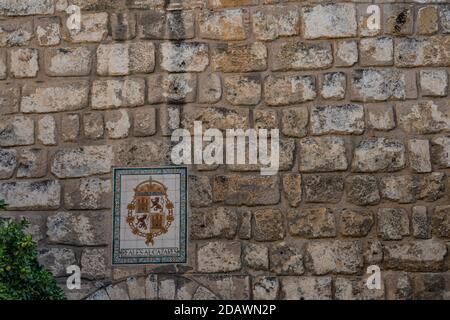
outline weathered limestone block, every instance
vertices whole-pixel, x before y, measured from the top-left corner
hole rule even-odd
[[[307,202],[315,202],[322,203],[324,202],[337,203],[341,200],[344,188],[344,180],[342,176],[336,175],[303,175],[304,197]]]
[[[15,0],[0,0],[0,14],[10,16],[25,16],[30,15],[49,14],[53,14],[55,9],[54,2],[53,0],[23,0],[19,1]]]
[[[359,272],[363,266],[362,247],[361,243],[359,241],[329,240],[331,241],[313,242],[308,243],[306,251],[307,253],[307,265],[314,275],[322,275],[331,273],[340,274],[355,274]]]
[[[437,32],[439,28],[439,14],[438,7],[434,6],[428,6],[424,7],[420,7],[417,13],[417,18],[416,29],[418,34],[423,35],[429,35],[433,34]]]
[[[293,108],[282,109],[281,129],[282,133],[286,136],[299,138],[307,136],[307,134],[309,119],[308,107],[291,107]]]
[[[339,100],[344,99],[345,95],[346,87],[346,78],[345,73],[341,72],[332,72],[330,73],[325,73],[322,78],[321,96],[325,99],[332,99]]]
[[[107,215],[98,212],[82,213],[60,212],[48,217],[47,222],[47,235],[50,243],[73,245],[79,246],[100,245],[105,245],[107,242],[107,236],[105,232],[104,223]]]
[[[378,232],[380,237],[384,240],[401,240],[404,236],[408,236],[410,234],[409,229],[409,219],[406,210],[402,208],[380,208],[377,215],[378,223]]]
[[[268,248],[264,245],[260,244],[246,243],[243,249],[243,264],[249,268],[256,270],[268,270],[269,266],[269,252]]]
[[[387,66],[393,64],[393,59],[394,47],[392,38],[384,37],[377,38],[365,38],[361,40],[359,44],[361,64],[363,66]]]
[[[111,207],[111,197],[112,193],[111,180],[106,178],[102,178],[92,177],[94,178],[75,179],[67,180],[65,184],[64,200],[65,208],[68,209],[82,210],[89,209],[107,209]]]
[[[29,44],[34,35],[33,25],[31,20],[15,19],[13,20],[4,20],[0,21],[0,47],[24,46]]]
[[[447,206],[438,206],[436,207],[432,216],[432,221],[433,235],[444,238],[450,238],[450,206],[446,205]]]
[[[159,165],[168,164],[170,159],[170,145],[162,140],[151,139],[147,141],[138,140],[135,142],[124,141],[123,143],[118,144],[113,147],[114,159],[114,165],[119,166],[138,166]]]
[[[54,155],[51,167],[51,172],[60,178],[79,177],[83,177],[96,174],[108,173],[110,172],[113,160],[112,146],[83,146],[85,147],[73,148],[66,148],[58,150]]]
[[[148,102],[151,104],[166,102],[179,103],[183,103],[194,102],[196,97],[197,83],[197,79],[195,74],[187,73],[185,74],[160,74],[152,75],[147,78],[148,88]]]
[[[316,98],[315,79],[313,76],[276,75],[268,75],[264,81],[264,86],[265,102],[271,106],[279,106],[299,103],[312,100]],[[280,92],[284,92],[281,96]]]
[[[103,76],[114,76],[144,73],[149,73],[153,71],[155,67],[155,45],[151,42],[139,42],[130,44],[126,43],[104,44],[99,45],[97,49],[97,74]]]
[[[305,138],[300,140],[299,163],[299,171],[304,172],[320,172],[343,171],[347,169],[348,165],[344,140],[343,138],[334,136],[325,136],[323,137]]]
[[[151,107],[145,107],[134,112],[134,124],[133,128],[134,132],[133,131],[134,136],[139,136],[137,137],[146,136],[150,136],[155,134],[157,129],[156,128],[156,109]]]
[[[215,73],[208,74],[203,74],[199,75],[199,79],[198,80],[199,84],[198,95],[198,102],[201,103],[210,104],[218,102],[222,96],[222,84],[221,79],[219,75]]]
[[[248,19],[249,13],[247,9],[228,9],[230,10],[216,11],[203,11],[198,17],[200,37],[206,39],[227,41],[240,40],[245,40],[248,35],[247,26],[245,21]]]
[[[222,44],[217,44],[213,47],[212,56],[212,65],[215,71],[228,72],[245,72],[264,71],[267,67],[267,59],[268,55],[266,46],[260,42],[252,42],[254,43],[242,45]]]
[[[280,37],[298,35],[300,31],[300,11],[297,7],[281,6],[264,6],[266,7],[259,8],[252,13],[253,29],[253,33],[257,39],[263,41],[274,40]]]
[[[336,226],[334,213],[328,208],[312,208],[314,209],[289,210],[288,215],[288,222],[291,235],[298,236],[305,238],[327,238],[336,236]]]
[[[392,105],[384,104],[370,104],[366,106],[367,122],[367,127],[371,129],[382,131],[390,131],[396,127],[396,123],[394,115],[394,110]]]
[[[231,175],[220,175],[215,177],[213,187],[214,201],[222,201],[228,205],[247,205],[249,206],[277,204],[280,200],[279,181],[277,176],[267,176],[253,175],[249,176]]]
[[[334,283],[335,291],[335,296],[334,296],[336,300],[381,300],[385,299],[385,292],[384,281],[382,280],[381,286],[381,290],[372,290],[367,288],[366,283],[366,279],[362,278],[351,278],[353,279],[339,277],[335,279]]]
[[[31,148],[33,149],[23,149],[19,152],[18,157],[18,166],[16,174],[17,178],[39,178],[45,176],[47,172],[47,164],[48,162],[47,151],[43,149]]]
[[[303,253],[303,249],[293,245],[290,245],[284,242],[281,242],[271,247],[270,252],[270,265],[271,271],[279,275],[299,275],[304,274],[305,270],[303,262],[304,257]]]
[[[408,147],[410,167],[416,172],[420,173],[424,173],[431,172],[432,168],[430,154],[430,145],[429,140],[412,139],[408,141]]]
[[[33,119],[20,115],[15,116],[4,116],[0,117],[0,146],[3,147],[15,146],[26,145],[33,145],[35,140],[34,135],[34,123]]]
[[[210,128],[216,128],[220,130],[233,129],[248,129],[249,125],[249,110],[244,108],[235,109],[237,108],[211,107],[205,108],[185,107],[183,111],[182,122],[182,127],[188,130],[193,134],[194,126],[194,121],[201,121],[202,123],[203,130],[206,130]]]
[[[243,209],[235,209],[220,207],[216,209],[196,209],[191,211],[190,230],[191,228],[190,237],[192,239],[203,239],[220,238],[233,239],[237,233],[238,224],[242,214],[243,214]]]
[[[324,43],[312,44],[291,40],[287,40],[285,41],[278,41],[273,43],[272,52],[274,59],[272,63],[272,70],[275,71],[304,70],[325,69],[330,67],[333,62],[333,56],[330,43]]]
[[[373,139],[362,140],[356,147],[354,151],[352,163],[352,171],[357,172],[391,172],[403,169],[405,165],[405,147],[400,141],[391,139],[381,138],[371,138]]]
[[[104,123],[103,114],[99,112],[94,112],[96,113],[86,113],[83,115],[83,119],[84,137],[88,138],[89,139],[94,139],[92,140],[103,138],[104,134]]]
[[[363,237],[368,235],[372,228],[374,224],[374,219],[372,211],[368,210],[356,209],[343,209],[338,217],[339,221],[340,229],[340,233],[345,236],[356,237]]]
[[[11,178],[16,168],[18,163],[17,158],[17,151],[13,149],[0,149],[0,179],[7,179]]]
[[[377,180],[374,176],[370,175],[354,175],[347,177],[346,181],[347,189],[347,201],[357,205],[373,205],[379,203],[380,197]]]
[[[398,244],[390,244],[386,243],[384,246],[384,264],[386,268],[396,270],[419,271],[423,272],[426,271],[439,271],[443,269],[445,265],[445,257],[447,253],[447,249],[444,243],[442,243],[435,239],[429,239],[431,240],[414,241],[414,242]]]
[[[44,47],[50,46],[54,46],[60,44],[61,40],[60,20],[59,17],[52,17],[48,18],[46,17],[37,19],[35,23],[36,27],[36,33],[37,39],[40,45]]]
[[[300,204],[302,197],[302,188],[301,175],[294,173],[287,173],[282,176],[282,183],[284,195],[288,202],[291,207],[296,207]]]
[[[65,248],[50,248],[48,249],[44,249],[39,251],[38,255],[38,259],[39,263],[43,265],[52,273],[54,277],[63,277],[67,275],[66,270],[67,266],[76,264],[75,252],[71,249]]]
[[[52,48],[47,51],[46,60],[46,74],[50,76],[86,76],[90,74],[92,62],[92,53],[90,49],[86,47],[79,47],[75,48]]]
[[[253,298],[256,300],[273,300],[277,299],[280,285],[277,277],[261,276],[254,279],[253,284]]]
[[[107,276],[107,249],[101,248],[84,248],[81,254],[81,270],[82,276],[91,279],[101,279]]]
[[[436,137],[431,140],[432,148],[432,156],[431,156],[433,163],[437,164],[440,168],[449,168],[450,166],[450,137],[448,136],[443,136],[441,137]]]
[[[364,259],[365,263],[370,264],[379,264],[382,262],[383,258],[383,246],[380,240],[368,240],[365,247],[364,255]]]
[[[445,195],[445,173],[434,172],[433,173],[424,175],[392,176],[383,177],[380,182],[380,187],[383,198],[402,203],[411,203],[420,199],[430,202],[435,201],[441,198]]]
[[[191,207],[207,207],[211,205],[212,201],[212,187],[208,176],[190,175],[189,178],[189,193],[190,203]]]
[[[47,145],[55,145],[58,143],[57,142],[56,122],[54,117],[49,115],[48,115],[41,117],[38,121],[38,127],[37,125],[38,133],[37,138],[42,144]]]
[[[284,238],[285,234],[283,216],[281,212],[277,209],[261,209],[254,212],[253,223],[254,221],[253,230],[253,236],[256,241],[270,241],[281,240]]]
[[[80,133],[80,118],[78,114],[64,114],[61,118],[61,136],[63,141],[68,142],[72,141],[76,141]]]
[[[440,66],[444,67],[450,65],[450,36],[436,36],[432,37],[417,39],[419,38],[400,38],[395,41],[395,62],[396,66],[401,67],[436,66],[434,67]]]
[[[110,14],[110,20],[111,30],[112,36],[114,40],[129,40],[135,38],[136,34],[136,15],[131,12],[121,12],[117,13]]]
[[[437,102],[429,100],[428,101],[412,102],[406,102],[397,104],[396,108],[399,126],[408,133],[417,134],[425,134],[438,133],[442,131],[450,131],[450,106],[447,101]]]
[[[302,30],[303,34],[306,39],[351,37],[356,36],[357,30],[356,13],[355,4],[346,3],[344,4],[328,4],[302,7],[302,14],[303,18],[302,23]]]
[[[145,277],[128,277],[126,281],[128,292],[131,301],[132,300],[142,300],[146,299],[145,286]]]
[[[334,56],[335,61],[335,65],[339,67],[349,67],[354,65],[358,60],[358,46],[357,41],[353,40],[341,40],[336,42]]]
[[[447,70],[420,70],[420,86],[423,96],[436,96],[440,97],[442,96],[446,96],[449,84],[448,75]]]
[[[254,5],[258,4],[258,0],[207,0],[208,6],[210,8],[215,9],[233,7],[243,6]]]
[[[15,113],[19,111],[21,93],[20,92],[20,87],[14,86],[2,86],[0,92],[0,115],[9,114]]]
[[[427,208],[424,206],[416,206],[412,208],[412,220],[411,218],[413,232],[412,233],[415,238],[422,239],[427,239],[431,238],[431,220],[427,213]],[[439,219],[437,219],[439,226],[440,224]]]
[[[394,273],[389,273],[385,279],[386,289],[386,298],[392,300],[409,300],[413,299],[413,292],[414,294],[413,286],[413,282],[410,275],[405,272],[398,272]]]
[[[279,159],[278,170],[283,171],[290,170],[294,164],[295,152],[295,141],[292,139],[279,139]],[[262,168],[269,168],[269,165],[264,165],[258,162],[257,164],[232,164],[226,166],[232,171],[244,172],[247,171],[261,171]],[[249,153],[251,152],[248,152],[249,148],[248,144],[246,141],[245,150],[245,157],[246,163],[248,163]],[[271,141],[268,141],[268,154],[271,154]],[[235,147],[236,155],[238,152]]]
[[[311,126],[312,134],[316,135],[329,134],[363,134],[365,126],[364,121],[364,109],[362,105],[350,104],[344,104],[346,105],[326,106],[313,106],[311,109]]]
[[[58,181],[48,180],[42,180],[39,181],[0,182],[0,198],[4,200],[8,205],[8,209],[13,210],[46,210],[57,209],[60,204],[61,186]]]
[[[100,12],[98,13],[82,13],[81,25],[81,29],[80,33],[75,30],[68,30],[65,26],[63,35],[66,41],[73,43],[93,43],[100,42],[105,39],[108,33],[108,13],[104,12]],[[63,25],[66,26],[66,21],[64,21]]]
[[[264,109],[254,109],[253,112],[254,124],[254,128],[258,130],[261,129],[278,129],[278,116],[276,110]]]
[[[195,279],[197,281],[201,284],[210,289],[220,299],[230,300],[237,299],[248,300],[250,297],[250,288],[249,277],[240,275],[235,276],[225,275],[206,275],[202,276],[196,276]]]
[[[442,30],[443,33],[450,33],[450,6],[448,5],[446,6],[441,6],[439,11],[440,15],[440,23]]]
[[[241,243],[237,240],[232,242],[210,242],[199,247],[197,253],[197,270],[200,272],[212,273],[217,272],[227,272],[236,271],[241,268]]]
[[[123,110],[114,110],[110,111],[105,114],[105,128],[108,134],[109,138],[114,139],[119,139],[128,137],[131,126],[131,121],[127,110],[121,109]]]
[[[414,18],[414,8],[412,5],[394,4],[384,6],[383,22],[384,24],[384,32],[388,34],[399,35],[407,35],[412,34],[413,30]]]
[[[351,99],[356,101],[370,102],[392,100],[404,100],[408,98],[416,98],[417,94],[417,90],[415,80],[415,73],[392,69],[361,69],[353,72],[351,83]]]
[[[110,285],[105,288],[106,291],[111,300],[128,300],[130,299],[127,291],[127,287],[126,282],[124,282],[114,285]]]
[[[332,300],[332,277],[297,277],[291,276],[289,277],[281,277],[281,295],[282,299],[289,300]]]
[[[180,43],[166,42],[161,44],[160,45],[160,55],[161,53],[160,65],[163,70],[170,72],[203,72],[209,63],[209,53],[208,44],[198,42]]]
[[[39,69],[39,53],[38,49],[15,49],[10,51],[10,71],[12,76],[19,79],[24,78],[32,78],[37,76]]]
[[[224,83],[225,97],[227,101],[234,105],[255,105],[259,103],[261,99],[262,84],[259,75],[252,76],[234,75],[229,75],[224,78]]]
[[[172,12],[164,11],[155,11],[151,10],[149,11],[143,11],[138,14],[137,19],[137,28],[139,37],[145,39],[162,39],[173,40],[190,39],[194,37],[195,31],[194,27],[195,19],[194,11],[176,11]]]
[[[0,80],[5,80],[7,77],[7,52],[4,50],[0,50]]]
[[[113,80],[94,80],[92,86],[92,96],[91,101],[93,109],[104,109],[126,107],[131,107],[143,105],[145,101],[145,79],[139,79],[127,78],[129,79]]]
[[[78,110],[88,106],[88,102],[89,86],[87,81],[72,81],[66,82],[44,84],[25,84],[22,91],[21,111],[25,113],[39,113],[54,112]]]

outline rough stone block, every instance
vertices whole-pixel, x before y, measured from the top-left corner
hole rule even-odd
[[[252,42],[254,43],[242,45],[218,44],[213,47],[212,56],[212,65],[215,71],[228,72],[247,72],[264,71],[267,67],[267,59],[268,55],[266,46],[260,42]]]
[[[89,87],[87,81],[69,81],[71,82],[66,82],[32,85],[34,84],[25,84],[22,91],[21,111],[25,113],[41,113],[67,111],[78,110],[88,106],[88,101]]]
[[[278,106],[301,103],[303,102],[312,100],[316,98],[315,79],[313,76],[276,75],[268,75],[264,81],[264,97],[267,104],[271,106]],[[279,92],[285,93],[280,96]]]
[[[323,136],[325,137],[306,138],[300,139],[299,164],[299,171],[304,172],[321,172],[342,171],[346,170],[348,166],[345,144],[343,138],[334,136]]]

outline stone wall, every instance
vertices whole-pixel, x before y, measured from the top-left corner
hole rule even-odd
[[[356,1],[210,0],[0,0],[0,195],[9,205],[9,211],[0,215],[31,219],[30,231],[40,247],[40,261],[49,267],[64,287],[66,265],[77,264],[82,268],[83,290],[67,292],[71,299],[159,298],[290,299],[405,299],[450,298],[449,248],[450,240],[450,114],[448,82],[450,62],[450,7],[446,0]],[[261,176],[256,166],[190,166],[189,264],[183,265],[111,268],[111,166],[141,166],[169,164],[170,133],[179,126],[191,128],[194,120],[203,121],[205,127],[226,128],[279,128],[281,133],[281,172],[275,176]],[[82,30],[77,34],[66,29],[66,2],[82,7]],[[363,284],[367,266],[380,265],[384,284],[381,290],[368,290]],[[368,29],[366,9],[374,1],[381,9],[381,30]]]

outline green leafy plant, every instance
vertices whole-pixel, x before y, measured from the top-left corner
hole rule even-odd
[[[7,205],[5,201],[6,200],[1,199],[0,200],[0,210],[6,210]]]
[[[36,245],[31,236],[24,231],[28,225],[28,221],[24,219],[19,222],[4,219],[6,220],[0,220],[0,300],[60,300],[65,299],[64,291],[57,284],[52,274],[38,263]],[[0,200],[0,207],[5,208],[5,202]]]

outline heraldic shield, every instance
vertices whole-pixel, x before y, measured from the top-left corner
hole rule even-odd
[[[128,204],[128,215],[127,222],[132,230],[133,233],[142,237],[145,237],[147,245],[154,244],[153,239],[158,236],[167,232],[171,225],[174,219],[174,206],[168,197],[167,192],[167,187],[161,183],[150,178],[149,180],[139,184],[134,190],[134,197],[132,202]]]
[[[113,221],[113,246],[112,259],[114,265],[155,264],[172,263],[185,263],[187,258],[187,167],[175,167],[118,168],[114,168],[114,198]]]

